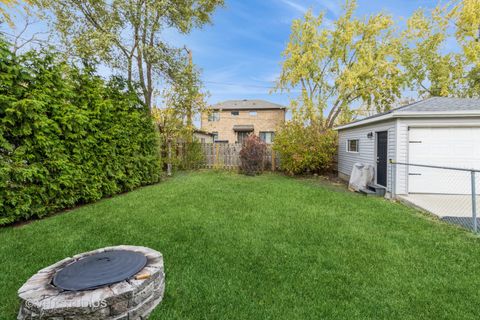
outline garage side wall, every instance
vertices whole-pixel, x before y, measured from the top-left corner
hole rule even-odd
[[[350,176],[353,166],[357,162],[374,166],[376,169],[376,137],[375,132],[388,131],[388,158],[394,158],[396,150],[396,120],[378,123],[347,129],[339,130],[338,167],[339,177],[343,179],[348,180]],[[350,139],[359,139],[359,152],[355,153],[347,152],[347,141]],[[391,191],[391,166],[388,164],[387,181],[387,190]],[[367,135],[371,132],[373,133],[373,137],[368,139]]]
[[[427,118],[405,119],[398,119],[397,128],[397,135],[398,141],[396,153],[397,157],[392,159],[405,164],[409,162],[409,128],[413,127],[422,128],[454,127],[479,127],[480,123],[480,118],[440,118]],[[395,193],[400,195],[404,194],[408,194],[408,167],[401,165],[397,165],[395,169],[397,178],[396,180]]]

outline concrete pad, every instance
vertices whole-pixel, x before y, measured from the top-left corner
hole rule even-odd
[[[472,217],[472,197],[469,195],[458,195],[436,194],[411,194],[407,195],[402,195],[397,197],[402,201],[406,201],[414,206],[429,212],[441,218],[446,217]],[[480,217],[478,213],[480,209],[480,196],[477,194],[477,213]]]

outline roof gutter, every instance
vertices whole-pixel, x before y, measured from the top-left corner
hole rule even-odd
[[[393,113],[394,116],[403,118],[404,117],[433,117],[431,116],[438,117],[463,117],[480,116],[480,111],[474,110],[476,111],[451,111],[433,112],[435,113],[429,112],[399,112]]]
[[[231,110],[240,111],[250,111],[273,110],[286,110],[286,107],[275,107],[261,108],[257,108],[253,107],[245,108],[239,107],[241,108],[229,107],[210,107],[210,110],[221,111],[227,111]]]
[[[431,112],[406,112],[398,111],[400,112],[395,112],[368,119],[362,120],[339,126],[333,129],[337,131],[378,122],[395,118],[426,118],[437,117],[441,118],[448,117],[456,117],[454,118],[463,117],[480,117],[480,111],[459,111]]]
[[[350,128],[354,127],[382,121],[390,119],[393,117],[393,113],[389,113],[381,116],[376,117],[358,121],[332,128],[335,130],[341,130]]]

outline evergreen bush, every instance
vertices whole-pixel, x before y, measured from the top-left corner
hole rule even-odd
[[[158,182],[161,174],[158,134],[148,111],[139,100],[136,94],[128,90],[125,81],[120,78],[113,78],[108,82],[96,75],[94,69],[88,65],[80,68],[64,62],[59,62],[55,54],[30,52],[17,56],[13,55],[7,43],[0,38],[0,225],[41,216],[79,204],[91,202],[107,196],[134,189],[139,186]]]

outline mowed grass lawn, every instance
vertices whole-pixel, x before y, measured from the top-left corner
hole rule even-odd
[[[152,314],[151,319],[478,319],[480,315],[480,239],[467,232],[434,220],[405,207],[382,199],[366,198],[314,180],[301,180],[271,174],[255,177],[248,177],[229,173],[197,172],[183,174],[162,183],[109,199],[62,214],[21,226],[0,229],[0,280],[1,290],[0,319],[14,319],[18,310],[17,289],[38,270],[68,256],[106,246],[127,244],[151,247],[164,254],[166,272],[166,290],[164,301]]]

